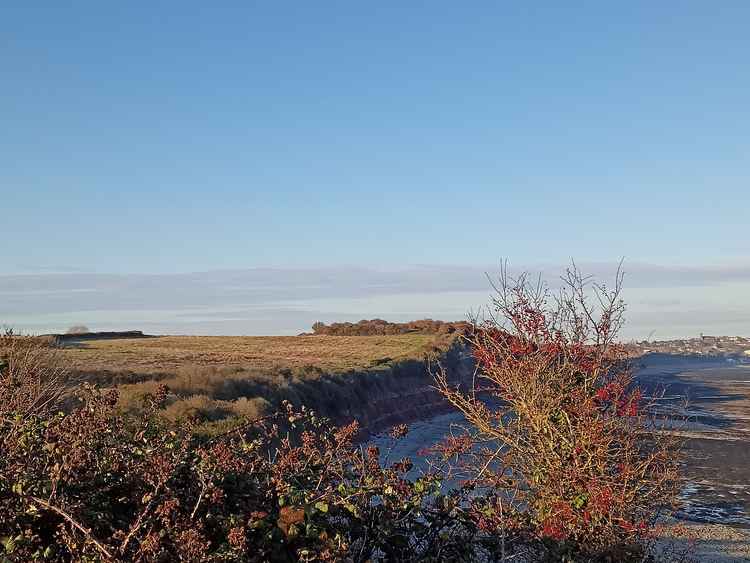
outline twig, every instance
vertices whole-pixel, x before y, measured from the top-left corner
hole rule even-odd
[[[58,514],[70,523],[73,527],[77,529],[85,535],[89,541],[93,543],[101,553],[105,555],[110,560],[114,560],[113,556],[105,546],[94,538],[91,531],[78,522],[69,514],[60,508],[34,496],[30,496],[29,498],[41,506]]]
[[[201,476],[201,490],[198,497],[197,501],[191,514],[191,520],[194,519],[201,503],[207,487],[205,481]]]

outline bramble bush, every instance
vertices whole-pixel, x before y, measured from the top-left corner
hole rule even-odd
[[[5,337],[0,382],[0,561],[265,561],[470,560],[492,548],[492,539],[483,537],[470,519],[462,518],[460,492],[442,493],[438,471],[411,480],[404,478],[412,463],[406,459],[383,465],[377,447],[357,448],[352,442],[358,431],[356,423],[336,430],[304,408],[298,412],[288,405],[285,413],[248,422],[226,434],[202,440],[187,426],[171,426],[158,414],[168,392],[165,386],[147,399],[148,407],[141,417],[130,419],[116,413],[117,393],[84,386],[78,390],[77,404],[65,410],[60,373],[40,358],[52,352],[32,340]],[[405,429],[395,429],[394,439],[405,435]]]
[[[437,374],[437,385],[448,400],[464,413],[471,429],[431,448],[429,468],[414,478],[410,459],[390,460],[374,446],[356,445],[357,423],[336,429],[312,411],[286,403],[280,413],[245,422],[210,438],[196,432],[190,421],[177,424],[164,414],[169,389],[161,384],[146,396],[138,416],[118,410],[118,391],[65,385],[65,371],[56,361],[58,351],[28,337],[0,336],[0,562],[52,561],[251,561],[645,561],[658,511],[671,505],[677,481],[676,444],[656,426],[615,341],[623,314],[619,276],[615,288],[592,287],[573,268],[561,293],[552,296],[543,286],[502,275],[490,320],[476,324],[466,337],[476,359],[478,377],[471,389],[453,387],[445,374]],[[393,441],[403,438],[409,430],[402,426],[392,430]]]

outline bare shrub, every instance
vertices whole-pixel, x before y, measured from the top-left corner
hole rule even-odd
[[[69,335],[84,334],[91,332],[89,328],[84,325],[74,325],[70,327],[65,333]]]
[[[60,362],[60,356],[44,341],[34,337],[19,336],[10,332],[0,337],[0,416],[21,412],[22,417],[46,415],[59,409],[63,404],[65,393],[65,384],[68,378],[68,372]]]
[[[671,504],[676,495],[677,467],[675,443],[669,437],[654,433],[656,422],[650,414],[615,338],[623,320],[624,305],[620,298],[621,272],[612,288],[592,284],[573,267],[565,274],[561,291],[553,295],[542,282],[532,283],[526,275],[513,279],[503,270],[489,319],[477,324],[469,340],[478,364],[478,379],[468,393],[449,386],[444,376],[437,379],[443,394],[466,416],[474,431],[437,448],[446,456],[458,455],[469,485],[490,492],[482,498],[476,516],[484,529],[508,538],[517,532],[534,542],[523,541],[525,548],[534,547],[537,559],[590,561],[643,559],[647,533],[654,524],[660,509]]]

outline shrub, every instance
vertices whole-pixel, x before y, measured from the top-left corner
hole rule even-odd
[[[38,360],[49,350],[11,341],[0,372],[0,541],[5,561],[251,561],[264,561],[469,560],[492,549],[492,538],[485,537],[463,514],[459,492],[442,495],[440,474],[434,471],[412,481],[405,478],[412,464],[406,459],[382,465],[378,448],[354,448],[352,441],[358,430],[356,423],[336,430],[310,411],[296,412],[289,406],[280,414],[253,421],[207,440],[195,436],[190,422],[170,426],[159,413],[169,394],[163,385],[144,398],[148,407],[137,420],[116,415],[117,391],[102,392],[86,385],[78,390],[78,404],[62,412],[60,377]],[[196,397],[195,409],[214,407],[203,397]],[[281,433],[282,424],[291,431]]]
[[[271,405],[267,399],[260,397],[250,398],[243,397],[231,402],[229,406],[234,415],[248,419],[253,419],[260,418],[268,414],[271,410]]]
[[[25,337],[9,332],[0,337],[0,372],[3,384],[0,388],[0,413],[20,412],[27,416],[47,416],[62,406],[66,396],[65,387],[67,372],[60,363],[60,357],[52,348],[47,340],[34,337]]]
[[[71,335],[81,334],[85,334],[90,332],[90,330],[87,326],[83,325],[72,325],[66,332],[66,334]]]
[[[482,528],[501,534],[523,529],[541,560],[641,560],[648,532],[655,523],[659,510],[675,500],[677,480],[676,444],[668,436],[654,433],[655,423],[615,340],[625,307],[620,299],[621,273],[612,289],[592,284],[574,268],[567,271],[560,294],[552,295],[542,283],[531,284],[526,276],[514,279],[503,273],[489,320],[478,324],[469,338],[480,372],[474,388],[465,393],[454,389],[439,377],[441,391],[471,422],[475,430],[438,448],[443,454],[459,456],[470,484],[488,491],[477,518]]]
[[[163,416],[168,420],[173,422],[202,421],[214,421],[225,417],[231,411],[220,401],[216,401],[205,395],[193,395],[182,399],[178,399],[172,403],[163,410]]]

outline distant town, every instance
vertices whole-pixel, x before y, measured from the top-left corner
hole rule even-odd
[[[702,334],[697,338],[657,341],[645,341],[635,342],[626,346],[633,355],[642,355],[650,353],[657,353],[687,355],[728,356],[746,356],[750,359],[750,339],[738,336],[711,336]]]

